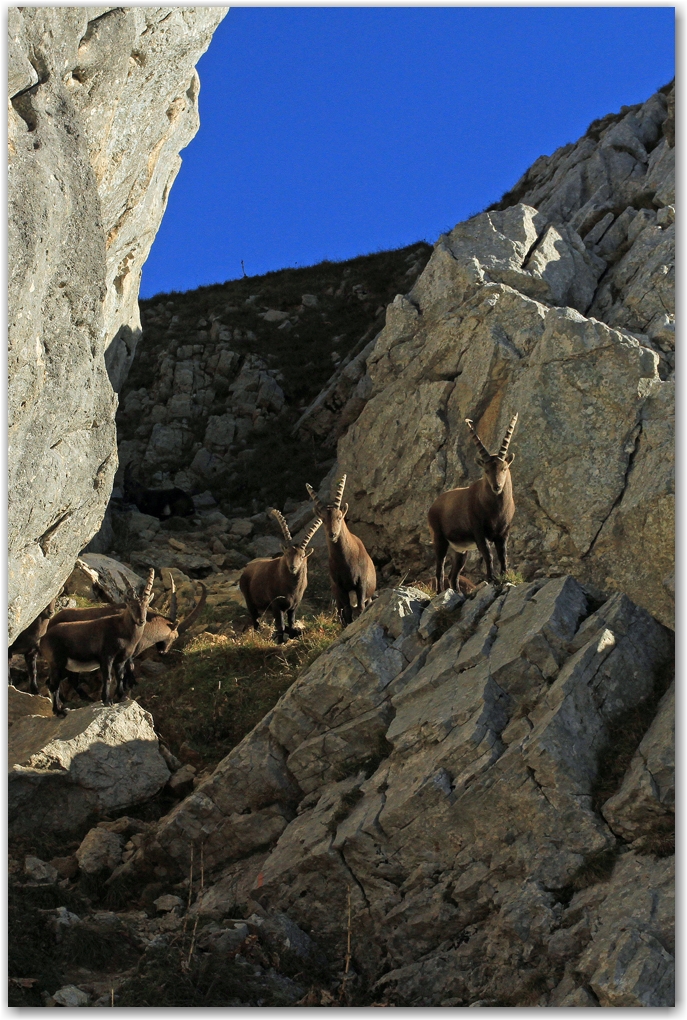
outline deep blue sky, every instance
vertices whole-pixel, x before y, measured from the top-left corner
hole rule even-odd
[[[168,290],[184,290],[241,276],[242,258],[248,275],[402,246],[423,239],[433,242],[439,234],[502,196],[536,158],[580,137],[594,118],[644,100],[674,76],[674,8],[653,7],[559,8],[232,7],[198,66],[201,81],[199,133],[182,154],[183,164],[170,195],[167,211],[143,273],[141,297]]]

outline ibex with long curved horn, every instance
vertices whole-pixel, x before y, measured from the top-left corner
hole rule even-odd
[[[350,593],[355,591],[359,614],[370,601],[376,589],[376,572],[373,562],[362,541],[350,531],[344,519],[348,509],[348,504],[341,511],[341,501],[347,477],[345,473],[339,480],[333,502],[325,506],[319,499],[313,488],[306,483],[307,491],[324,526],[328,549],[330,580],[342,626],[352,623],[353,611],[350,601]]]
[[[316,521],[300,544],[294,542],[285,519],[280,512],[272,508],[270,511],[279,524],[284,538],[283,553],[280,557],[256,559],[247,564],[241,576],[239,584],[255,630],[259,628],[259,618],[268,609],[273,612],[276,627],[278,644],[284,643],[284,632],[291,638],[299,637],[301,632],[294,627],[296,613],[307,586],[307,560],[314,550],[305,551],[322,521]],[[287,626],[284,628],[284,612],[287,618]]]
[[[180,635],[190,628],[204,607],[207,595],[207,588],[200,582],[201,594],[191,611],[181,622],[177,622],[177,600],[174,579],[170,571],[171,589],[170,616],[166,617],[160,613],[148,611],[142,635],[131,656],[124,664],[124,687],[129,688],[136,684],[132,660],[154,645],[160,654],[166,654]],[[93,620],[116,615],[126,610],[126,603],[111,603],[110,605],[90,608],[65,609],[56,614],[48,625],[48,629],[58,624],[67,622]],[[99,662],[95,659],[87,661],[70,659],[66,667],[70,673],[89,673],[99,668]],[[78,684],[76,689],[80,696],[86,697]]]
[[[117,676],[117,698],[124,697],[124,672],[127,661],[132,655],[142,637],[147,618],[147,611],[152,595],[154,571],[151,567],[145,586],[140,594],[134,591],[128,581],[124,579],[128,591],[123,610],[112,615],[88,620],[76,620],[56,624],[46,632],[40,643],[40,651],[50,667],[49,687],[52,697],[54,714],[63,715],[65,710],[60,698],[60,682],[68,677],[70,659],[74,662],[97,661],[102,675],[102,700],[105,705],[111,704],[109,689],[114,669]]]
[[[436,556],[436,574],[437,592],[444,589],[444,564],[449,546],[455,554],[449,582],[451,588],[456,589],[459,576],[470,549],[477,548],[484,561],[488,581],[494,581],[492,557],[487,541],[493,542],[504,575],[507,569],[507,538],[515,511],[510,470],[514,456],[508,449],[518,417],[517,412],[511,420],[498,453],[492,457],[482,443],[470,419],[465,419],[478,450],[478,461],[484,470],[481,478],[467,487],[453,489],[443,493],[434,501],[427,515]]]

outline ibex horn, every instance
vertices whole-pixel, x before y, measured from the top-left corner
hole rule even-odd
[[[147,581],[140,598],[140,602],[149,602],[151,598],[154,578],[155,574],[155,570],[151,567],[149,570]]]
[[[177,619],[177,612],[178,612],[176,591],[175,586],[174,578],[170,569],[168,572],[171,584],[171,589],[170,612],[171,622],[176,623]]]
[[[484,460],[490,460],[490,455],[480,439],[474,427],[472,420],[466,418],[465,422],[470,430],[473,439],[480,452],[481,456]]]
[[[333,503],[335,509],[340,509],[342,497],[346,481],[347,475],[343,473],[343,475],[339,481]]]
[[[286,521],[282,514],[277,510],[273,508],[270,508],[269,512],[275,517],[279,524],[284,537],[287,543],[292,543],[292,537]]]
[[[504,461],[506,456],[515,426],[518,419],[518,412],[512,418],[506,432],[499,452],[497,456],[499,460]]]
[[[316,493],[310,484],[306,483],[306,488],[311,499],[314,503],[317,512],[321,515],[325,510],[324,506],[319,499]]]
[[[201,594],[200,598],[190,613],[177,627],[178,634],[181,634],[189,628],[197,618],[204,606],[206,601],[207,588],[200,582]]]
[[[304,552],[310,541],[322,523],[322,521],[319,517],[313,524],[300,546],[301,550]]]

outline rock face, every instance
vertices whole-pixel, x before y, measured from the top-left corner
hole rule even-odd
[[[472,418],[486,447],[497,448],[513,412],[521,416],[511,445],[516,512],[511,541],[511,561],[528,579],[541,573],[570,572],[604,590],[622,590],[668,625],[673,621],[674,207],[673,90],[656,93],[649,101],[593,124],[581,140],[537,161],[503,201],[440,238],[428,264],[407,296],[399,295],[387,310],[386,325],[366,356],[366,372],[356,367],[355,392],[341,410],[350,428],[338,442],[338,471],[348,473],[349,517],[379,561],[392,561],[401,570],[431,561],[426,511],[440,491],[467,484],[478,476],[472,442],[463,419]]]
[[[108,500],[117,463],[114,419],[117,389],[126,375],[140,330],[137,300],[141,269],[158,228],[180,160],[178,154],[198,128],[198,79],[194,66],[228,8],[39,8],[9,9],[9,517],[9,565],[10,641],[29,623],[57,591],[79,552],[99,527]]]
[[[78,829],[89,816],[122,809],[154,796],[168,781],[170,773],[161,755],[150,715],[134,701],[112,706],[95,706],[71,711],[66,718],[25,715],[16,719],[11,728],[8,747],[9,767],[9,830],[14,835],[38,830],[55,831]]]
[[[168,874],[187,874],[192,847],[203,848],[206,869],[213,874],[198,910],[215,917],[251,913],[257,901],[267,911],[282,911],[337,956],[345,943],[348,890],[351,894],[355,969],[375,985],[377,997],[403,1005],[518,1005],[669,1005],[672,1001],[672,859],[641,856],[631,843],[619,842],[595,802],[599,757],[619,719],[654,696],[672,654],[671,633],[621,593],[594,609],[579,582],[568,576],[499,589],[484,585],[448,613],[448,629],[428,636],[428,597],[416,589],[389,589],[324,652],[207,780],[160,822],[149,840],[123,868],[130,874],[165,866]],[[668,753],[655,750],[669,705],[666,699],[637,753],[649,763],[663,811],[669,803]],[[603,812],[616,832],[637,768],[635,761]],[[651,826],[651,809],[643,811],[643,833]],[[630,762],[635,747],[617,750]]]

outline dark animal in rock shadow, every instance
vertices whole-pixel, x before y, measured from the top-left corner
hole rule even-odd
[[[340,621],[344,627],[353,621],[353,613],[350,596],[355,591],[359,616],[374,596],[376,588],[376,570],[362,540],[351,532],[344,519],[348,510],[348,503],[341,511],[341,501],[347,477],[345,473],[339,481],[333,502],[324,506],[313,489],[307,482],[306,487],[318,515],[323,522],[327,541],[331,587],[335,598]]]
[[[435,500],[428,512],[429,525],[436,557],[436,591],[444,590],[444,564],[449,548],[453,550],[454,556],[449,582],[451,589],[457,589],[460,575],[470,549],[478,549],[484,562],[489,583],[494,581],[492,555],[488,545],[489,540],[493,543],[500,562],[502,574],[507,572],[507,540],[515,510],[510,469],[514,456],[508,449],[518,417],[517,412],[511,419],[498,454],[491,456],[482,443],[470,419],[465,419],[478,450],[478,462],[484,471],[482,477],[468,486],[445,491]]]
[[[186,517],[195,515],[195,506],[192,497],[180,488],[176,487],[169,489],[151,489],[147,488],[133,478],[131,466],[129,463],[125,469],[123,485],[123,492],[126,500],[135,504],[140,512],[163,520],[171,516]]]
[[[239,586],[243,594],[255,631],[259,629],[259,619],[265,611],[271,610],[274,616],[277,644],[283,643],[286,635],[291,638],[299,637],[302,632],[294,627],[296,614],[307,586],[307,560],[314,550],[306,551],[308,544],[321,524],[319,520],[311,527],[303,541],[299,545],[294,542],[285,519],[280,512],[272,508],[270,511],[279,523],[285,541],[282,547],[283,551],[279,557],[255,559],[246,565],[240,579]],[[287,617],[287,627],[284,626],[284,613]]]
[[[31,694],[39,694],[37,667],[40,641],[46,632],[55,613],[56,601],[55,597],[27,628],[19,635],[8,649],[8,676],[9,684],[12,684],[11,673],[9,667],[9,661],[15,654],[24,656],[29,676],[30,683],[29,688]]]

